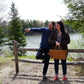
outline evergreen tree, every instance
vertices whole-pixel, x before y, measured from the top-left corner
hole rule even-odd
[[[5,34],[3,29],[4,28],[0,27],[0,46],[3,46],[1,45],[5,42],[5,38],[4,40],[5,37]]]
[[[48,26],[49,22],[47,19],[44,24],[46,28]]]
[[[18,45],[18,48],[22,48],[26,46],[26,38],[25,38],[23,33],[22,30],[22,28],[23,30],[22,25],[20,21],[20,18],[18,16],[18,12],[16,8],[15,9],[15,5],[13,2],[10,9],[11,9],[10,16],[11,16],[11,20],[9,26],[9,43],[8,43],[10,47],[14,47],[13,46],[14,41],[17,41]],[[20,55],[24,55],[26,53],[23,51],[17,53]]]

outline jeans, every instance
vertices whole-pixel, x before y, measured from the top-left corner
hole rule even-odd
[[[44,64],[43,70],[43,74],[46,74],[47,72],[48,67],[50,58],[50,55],[48,55],[49,49],[40,48],[37,53],[36,58],[37,59],[45,59]]]
[[[63,75],[66,75],[67,70],[66,59],[65,60],[61,60],[62,66]],[[59,64],[59,59],[54,59],[55,64],[54,62],[55,75],[56,74],[58,74]]]

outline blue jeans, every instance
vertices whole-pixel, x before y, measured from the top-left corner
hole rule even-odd
[[[66,75],[67,71],[66,58],[65,60],[61,60],[62,66],[63,75]],[[59,64],[59,59],[54,59],[54,64],[55,74],[58,74]]]

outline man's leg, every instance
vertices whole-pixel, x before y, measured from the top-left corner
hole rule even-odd
[[[45,58],[43,70],[43,76],[46,76],[47,71],[49,63],[50,56],[48,54],[46,58]],[[42,78],[45,79],[45,78],[46,77]]]
[[[36,59],[45,59],[45,56],[42,54],[44,53],[43,49],[39,48],[38,53],[37,51]]]

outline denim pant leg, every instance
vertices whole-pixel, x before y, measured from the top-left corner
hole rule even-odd
[[[59,59],[54,59],[54,64],[55,74],[58,74],[59,66]]]
[[[45,60],[43,70],[43,74],[46,74],[48,69],[50,57],[48,54],[46,59],[45,57]]]
[[[62,66],[63,75],[66,75],[67,71],[66,58],[65,60],[61,60]]]

